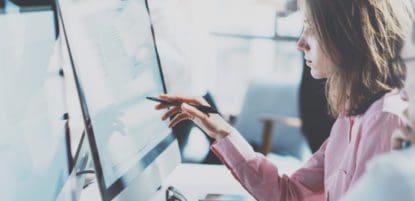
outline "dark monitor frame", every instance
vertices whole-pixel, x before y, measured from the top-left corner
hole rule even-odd
[[[94,130],[92,125],[87,103],[82,84],[77,75],[77,68],[73,56],[71,48],[71,44],[69,41],[65,24],[62,14],[62,10],[59,3],[59,0],[55,0],[56,4],[59,21],[62,25],[62,29],[59,33],[64,34],[69,55],[70,62],[74,76],[76,88],[79,96],[79,100],[81,105],[81,109],[84,120],[85,128],[89,143],[92,157],[95,165],[95,172],[102,197],[104,201],[112,200],[124,190],[128,185],[135,178],[158,157],[158,154],[164,151],[175,141],[176,137],[172,132],[147,153],[141,160],[139,160],[134,168],[129,170],[108,187],[106,186],[97,145],[96,143]],[[164,93],[167,93],[166,87],[156,42],[153,25],[151,21],[151,16],[147,0],[144,0],[148,16],[149,16],[151,29],[153,42],[155,49],[156,57],[162,83]]]
[[[74,161],[71,172],[68,178],[55,201],[76,201],[80,199],[81,193],[83,188],[85,184],[85,179],[86,179],[85,175],[93,171],[86,169],[89,162],[89,148],[86,141],[86,135],[84,130],[81,135],[81,138],[74,157]]]

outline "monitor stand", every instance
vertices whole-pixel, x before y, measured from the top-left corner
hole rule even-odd
[[[80,149],[76,157],[75,165],[72,171],[57,198],[56,201],[79,201],[80,199],[81,193],[84,187],[87,180],[87,176],[92,172],[95,179],[95,175],[93,170],[91,170],[92,163],[89,159],[89,145],[87,140],[81,140]]]
[[[160,193],[165,179],[169,177],[170,173],[175,169],[180,162],[180,155],[178,154],[179,150],[177,140],[174,140],[158,157],[153,163],[152,163],[131,183],[118,196],[113,199],[113,201],[148,200],[152,197],[157,193]],[[97,182],[94,182],[82,191],[80,201],[98,200],[102,199],[100,194],[99,189]],[[167,163],[165,162],[166,160],[171,162]],[[58,200],[61,201],[67,201],[65,200]]]
[[[164,180],[177,166],[181,161],[179,149],[178,145],[177,140],[174,140],[149,166],[145,168],[143,172],[124,189],[118,196],[113,199],[113,201],[135,201],[148,200],[157,190],[161,189],[161,185]]]

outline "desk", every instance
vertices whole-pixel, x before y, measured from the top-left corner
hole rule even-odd
[[[202,198],[208,193],[236,194],[243,195],[247,196],[250,200],[254,200],[248,193],[237,181],[231,174],[229,170],[223,165],[210,165],[188,164],[180,164],[173,172],[165,181],[161,190],[149,201],[164,201],[165,191],[168,186],[171,185],[178,189],[182,193],[187,197],[189,201],[196,201],[201,198]]]
[[[156,193],[149,201],[165,201],[165,191],[168,186],[171,185],[178,189],[187,197],[189,201],[196,201],[200,198],[203,198],[205,194],[210,193],[237,194],[242,195],[246,195],[250,200],[254,200],[248,193],[234,178],[224,165],[210,165],[188,164],[180,164],[164,182],[161,190]],[[94,183],[87,188],[82,192],[80,201],[94,201],[101,200],[98,187],[96,183]]]
[[[250,200],[255,200],[237,181],[230,172],[224,165],[212,165],[190,164],[183,163],[179,165],[166,179],[162,185],[162,189],[157,192],[149,201],[165,201],[165,191],[168,186],[172,185],[188,198],[189,201],[196,201],[200,198],[202,198],[208,193],[235,194],[244,195]],[[304,163],[290,156],[282,156],[273,154],[269,154],[268,159],[279,167],[279,174],[285,174],[290,175],[305,164]],[[82,192],[80,201],[96,201],[101,200],[98,187],[96,183],[92,184]]]

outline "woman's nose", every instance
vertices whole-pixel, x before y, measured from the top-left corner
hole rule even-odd
[[[308,50],[309,50],[309,46],[304,38],[304,37],[302,34],[301,36],[297,42],[297,50],[304,52]]]

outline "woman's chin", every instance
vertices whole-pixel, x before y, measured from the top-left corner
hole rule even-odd
[[[311,69],[311,76],[315,79],[321,79],[328,78],[322,73],[317,71],[312,68]]]

